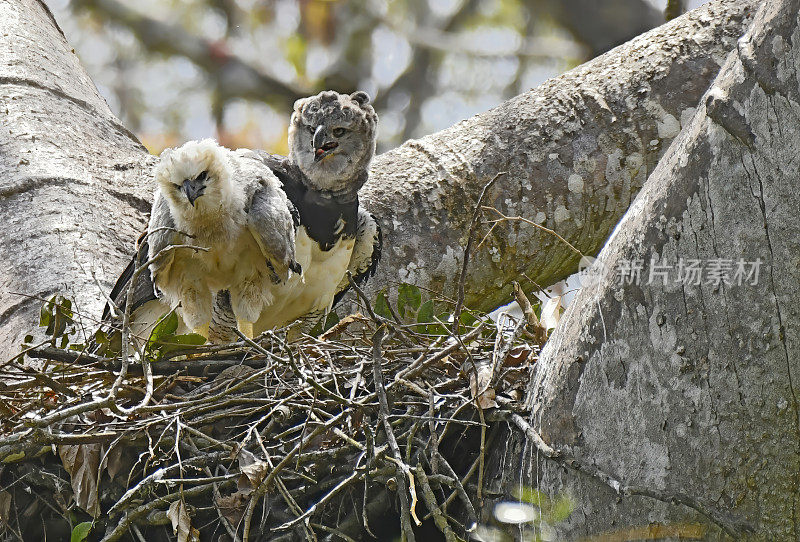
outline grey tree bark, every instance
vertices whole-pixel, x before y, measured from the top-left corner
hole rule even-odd
[[[153,161],[139,141],[115,118],[72,51],[44,3],[32,1],[0,0],[0,203],[0,345],[2,362],[19,351],[21,339],[35,328],[41,300],[60,292],[73,298],[83,317],[83,325],[90,331],[96,324],[90,320],[99,316],[103,298],[91,275],[93,271],[105,289],[112,283],[130,255],[135,232],[144,228],[152,197],[149,173]]]
[[[551,494],[571,494],[578,510],[561,528],[560,536],[569,539],[661,523],[676,526],[698,523],[707,528],[705,539],[742,535],[752,528],[752,540],[798,540],[800,516],[800,413],[797,388],[800,378],[800,241],[797,158],[800,154],[800,2],[787,0],[764,3],[751,27],[731,53],[692,120],[659,163],[598,258],[599,284],[582,290],[543,351],[529,389],[531,413],[527,435],[494,452],[491,467],[494,491],[509,496],[516,485],[531,485]],[[699,260],[709,267],[717,259],[761,261],[759,280],[710,283],[706,273],[699,284],[675,276],[680,261]],[[644,262],[641,283],[620,280],[620,272],[638,260]],[[666,282],[659,273],[664,264],[673,266]],[[547,445],[534,445],[537,433]]]
[[[695,107],[749,21],[753,1],[716,1],[647,33],[571,71],[482,114],[378,156],[373,163],[371,179],[363,191],[363,199],[382,221],[387,241],[378,276],[367,285],[372,289],[401,280],[452,294],[463,255],[472,210],[484,185],[498,172],[508,172],[490,190],[484,202],[509,215],[521,215],[555,230],[585,254],[595,255],[673,139],[695,111]],[[548,286],[574,272],[580,257],[560,240],[520,222],[497,227],[482,248],[472,256],[467,281],[467,304],[489,310],[510,299],[511,283],[525,274],[538,284]]]

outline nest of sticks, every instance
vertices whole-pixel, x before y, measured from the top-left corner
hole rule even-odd
[[[428,303],[410,302],[415,318],[409,323],[409,302],[400,312],[382,299],[369,303],[359,290],[360,310],[341,319],[319,336],[304,335],[288,342],[286,329],[226,345],[163,349],[129,355],[102,357],[72,348],[63,339],[27,348],[26,355],[41,360],[36,370],[19,358],[0,368],[0,541],[45,539],[158,541],[163,540],[357,540],[367,537],[412,539],[426,528],[445,541],[465,539],[482,518],[484,463],[494,433],[489,420],[522,414],[521,400],[541,342],[523,322],[504,313],[497,321],[462,311],[457,303],[448,323],[430,315]],[[56,322],[59,311],[51,301],[49,322]]]

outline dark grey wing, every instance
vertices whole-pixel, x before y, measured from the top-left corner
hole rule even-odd
[[[149,246],[146,240],[146,232],[139,237],[139,251],[132,257],[130,262],[118,278],[109,296],[112,301],[121,309],[125,307],[128,287],[137,267],[147,262]],[[138,275],[134,288],[131,311],[133,312],[143,304],[156,298],[150,273],[144,272]],[[111,319],[111,311],[108,302],[104,308],[102,319],[104,323]]]
[[[300,224],[301,219],[299,210],[297,206],[296,196],[297,188],[302,185],[301,174],[298,168],[286,157],[269,153],[262,150],[253,150],[248,152],[245,156],[256,160],[267,166],[279,181],[283,192],[287,194],[289,208],[296,231]]]
[[[272,270],[282,282],[288,278],[288,270],[298,273],[302,270],[295,259],[295,234],[297,226],[296,212],[283,191],[272,187],[263,187],[256,191],[253,197],[251,205],[248,211],[248,225],[268,262]]]
[[[291,164],[287,157],[277,155],[261,150],[251,150],[243,155],[260,161],[272,170],[274,174],[280,178],[282,174],[286,175],[290,175]]]
[[[246,210],[248,218],[248,227],[267,260],[268,265],[280,281],[285,281],[288,277],[289,270],[300,273],[300,268],[295,259],[295,233],[300,220],[295,208],[282,188],[281,183],[269,166],[255,152],[247,151],[237,163],[240,173],[246,180],[248,193],[252,193]]]
[[[355,283],[360,286],[369,278],[375,274],[381,257],[382,249],[382,232],[379,224],[375,217],[363,209],[359,209],[358,216],[358,224],[355,243],[348,269],[352,275]],[[338,303],[350,288],[349,282],[346,275],[338,286],[333,302],[334,306]]]
[[[300,221],[300,214],[292,199],[291,189],[301,183],[299,176],[299,170],[285,157],[278,155],[272,154],[262,150],[251,150],[243,154],[244,157],[250,158],[255,160],[266,166],[279,181],[282,189],[288,198],[288,203],[293,222],[295,226],[295,230],[299,227]]]
[[[111,292],[109,298],[121,309],[125,308],[128,286],[137,268],[147,262],[151,254],[156,254],[167,246],[175,234],[173,221],[169,209],[167,201],[157,192],[154,202],[148,231],[142,234],[138,240],[138,250],[117,280]],[[134,287],[131,312],[148,302],[157,298],[151,274],[149,271],[139,273]],[[111,310],[107,303],[104,309],[102,319],[104,323],[111,320]],[[161,227],[165,228],[153,231]]]
[[[109,349],[116,352],[120,350],[121,339],[119,331],[120,322],[112,313],[109,303],[105,304],[98,331],[89,340],[89,351],[105,355]],[[118,278],[111,291],[109,297],[120,310],[124,310],[126,304],[128,289],[136,269],[148,261],[148,247],[146,231],[138,239],[138,250]],[[150,273],[145,272],[138,274],[133,289],[132,296],[131,314],[144,305],[157,299],[155,293]],[[106,336],[102,343],[98,340],[101,335]]]
[[[146,240],[149,247],[147,254],[150,259],[154,258],[157,255],[164,249],[174,243],[176,237],[183,237],[176,231],[176,227],[167,201],[158,190],[155,195],[151,215],[148,226],[147,236]],[[167,268],[171,265],[174,255],[174,251],[165,255],[157,261],[150,265],[150,274],[154,283],[155,281],[155,275],[160,271]],[[144,272],[140,274],[149,274]]]

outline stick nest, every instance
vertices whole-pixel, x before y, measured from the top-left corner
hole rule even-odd
[[[131,355],[102,357],[71,349],[56,339],[29,349],[26,355],[45,361],[35,370],[19,358],[3,366],[0,387],[0,540],[69,539],[76,540],[356,540],[372,535],[385,540],[402,532],[409,541],[423,521],[447,541],[465,538],[481,517],[485,453],[493,436],[486,416],[523,411],[520,401],[538,348],[520,339],[523,323],[504,314],[497,323],[484,317],[469,317],[461,327],[432,318],[417,320],[427,308],[417,302],[414,324],[405,323],[393,308],[381,317],[380,297],[375,307],[345,317],[317,338],[308,334],[289,342],[285,329],[227,345],[145,349]]]

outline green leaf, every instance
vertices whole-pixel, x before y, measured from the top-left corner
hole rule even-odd
[[[314,325],[308,332],[309,336],[317,337],[323,333],[324,322],[320,319]]]
[[[459,323],[469,327],[475,327],[475,325],[478,321],[477,317],[471,313],[467,311],[462,311],[459,317]]]
[[[40,310],[39,327],[49,327],[52,316],[47,303],[42,305]]]
[[[189,334],[175,335],[173,334],[165,335],[152,343],[151,350],[156,350],[162,355],[172,352],[189,348],[205,344],[206,338],[199,334],[191,333]]]
[[[54,317],[51,322],[52,326],[48,327],[48,333],[55,337],[63,335],[67,325],[67,323],[59,309],[54,313]]]
[[[325,320],[323,328],[325,328],[323,332],[328,330],[338,323],[340,319],[338,315],[335,311],[331,311],[327,316]]]
[[[47,312],[47,328],[45,331],[45,333],[52,336],[56,327],[57,313],[54,309],[56,300],[56,296],[53,296],[47,303],[45,309]]]
[[[321,335],[335,325],[341,320],[338,315],[335,311],[331,311],[324,319],[319,318],[315,324],[309,332],[308,331],[309,335],[317,337]]]
[[[175,310],[172,310],[159,321],[152,331],[148,340],[148,347],[149,347],[164,337],[174,334],[178,326],[178,318]]]
[[[110,356],[118,354],[121,352],[122,339],[120,331],[114,329],[107,337],[107,341],[102,349],[102,355]]]
[[[449,335],[450,331],[447,329],[447,325],[448,321],[452,318],[452,315],[448,313],[442,313],[436,318],[444,324],[437,323],[429,326],[428,327],[427,333],[431,335],[436,335],[440,336]]]
[[[75,526],[72,531],[71,535],[70,542],[84,542],[88,536],[92,528],[92,522],[84,522]]]
[[[45,303],[40,311],[39,326],[47,328],[45,333],[55,338],[63,335],[68,326],[74,324],[72,306],[72,302],[68,299],[62,296],[57,295],[52,297],[47,303]]]
[[[2,459],[2,463],[12,463],[20,460],[25,458],[26,456],[25,452],[19,452],[15,453],[12,453],[6,456]]]
[[[110,342],[108,336],[105,331],[99,330],[96,333],[94,338],[96,343],[100,345]]]
[[[474,329],[479,321],[479,318],[475,314],[464,308],[459,317],[459,333],[464,334]],[[449,322],[452,318],[452,314],[440,316],[440,319],[444,322]]]
[[[398,309],[401,317],[406,317],[406,310],[414,314],[419,309],[422,302],[422,297],[419,288],[413,285],[405,283],[403,283],[399,286],[398,295]]]
[[[60,348],[65,349],[69,343],[69,339],[68,335],[64,335],[62,338],[60,346]]]
[[[419,307],[416,316],[416,321],[421,324],[429,324],[434,321],[433,304],[433,300],[428,300]],[[432,325],[420,325],[416,327],[418,333],[429,333],[434,326]]]
[[[385,290],[381,290],[378,294],[374,304],[374,312],[378,315],[387,319],[391,319],[392,317],[391,312]]]
[[[553,502],[548,518],[550,524],[560,523],[568,519],[574,509],[574,504],[571,498],[567,495],[562,494]]]
[[[70,299],[66,298],[62,298],[62,300],[59,306],[60,311],[64,317],[72,323],[72,319],[74,315],[72,309],[72,303]]]
[[[184,335],[165,335],[159,339],[154,343],[155,347],[163,353],[165,348],[176,347],[171,350],[176,350],[184,348],[188,346],[199,346],[206,343],[206,338],[198,333],[188,333]]]
[[[417,323],[430,323],[434,322],[434,309],[432,300],[428,300],[420,306],[417,315]]]
[[[190,333],[188,334],[173,335],[171,341],[163,341],[164,343],[168,342],[180,345],[191,346],[197,346],[205,344],[206,338],[202,335],[195,333]]]

